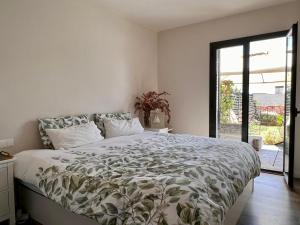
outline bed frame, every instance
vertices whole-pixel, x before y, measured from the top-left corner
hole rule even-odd
[[[80,215],[78,215],[70,211],[63,208],[59,205],[53,201],[34,191],[30,189],[20,182],[16,181],[16,191],[18,202],[18,206],[22,208],[26,212],[30,214],[31,218],[43,225],[57,225],[55,224],[64,225],[99,225],[97,222],[87,217]],[[240,196],[235,204],[227,213],[223,225],[236,225],[238,221],[243,210],[252,194],[254,187],[254,180],[252,179],[245,188],[243,192]]]

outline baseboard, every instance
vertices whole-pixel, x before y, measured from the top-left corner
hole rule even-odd
[[[300,193],[300,178],[295,178],[294,181],[294,190],[296,193]]]
[[[299,179],[300,179],[300,173],[295,173],[295,170],[294,173],[294,178]]]

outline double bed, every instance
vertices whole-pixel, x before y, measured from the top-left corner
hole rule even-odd
[[[181,224],[204,225],[234,225],[253,189],[253,179],[260,175],[260,161],[254,149],[246,143],[188,135],[170,134],[163,134],[151,132],[145,132],[140,134],[110,138],[97,142],[79,147],[61,150],[30,150],[21,152],[16,155],[15,176],[20,182],[19,191],[20,203],[31,215],[35,219],[45,225],[89,224],[114,225],[140,224],[151,225],[157,224],[168,225]]]

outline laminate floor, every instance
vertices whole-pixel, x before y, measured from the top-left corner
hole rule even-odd
[[[255,179],[254,193],[251,197],[249,202],[243,212],[240,218],[238,225],[300,225],[300,193],[291,192],[288,188],[283,179],[283,176],[274,175],[270,174],[262,173],[261,176]]]

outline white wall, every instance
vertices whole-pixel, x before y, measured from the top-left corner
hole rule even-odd
[[[209,132],[209,42],[220,41],[235,38],[272,32],[288,29],[294,23],[300,20],[300,1],[264,9],[211,21],[182,27],[164,31],[159,33],[158,40],[158,81],[159,89],[171,93],[170,102],[172,109],[172,124],[177,132],[181,132],[207,136]],[[297,177],[300,177],[300,119],[298,117],[296,127],[296,135],[295,172]],[[300,109],[300,78],[298,77],[297,105]],[[300,51],[299,50],[298,67],[298,71],[300,71]]]
[[[132,110],[135,96],[147,90],[157,90],[157,34],[142,27],[129,22],[109,12],[98,5],[97,1],[67,0],[28,0],[24,1],[14,0],[0,0],[0,99],[1,111],[0,124],[0,139],[14,137],[16,145],[8,151],[15,152],[25,149],[41,147],[37,129],[36,119],[42,117],[84,113],[123,111]]]
[[[0,139],[14,137],[16,144],[8,151],[15,152],[27,149],[41,147],[37,129],[36,119],[42,117],[84,113],[132,110],[135,96],[145,91],[157,89],[157,81],[160,89],[171,93],[170,100],[172,111],[172,124],[177,131],[202,135],[208,135],[209,101],[209,43],[234,38],[286,29],[293,23],[300,19],[300,2],[283,5],[207,22],[160,32],[158,43],[156,33],[121,18],[98,5],[97,0],[53,0],[49,1],[33,0],[0,0]],[[300,178],[300,137],[300,121],[298,117],[296,139],[296,173]],[[298,106],[300,109],[300,79],[298,79]],[[159,77],[157,78],[157,57]]]

